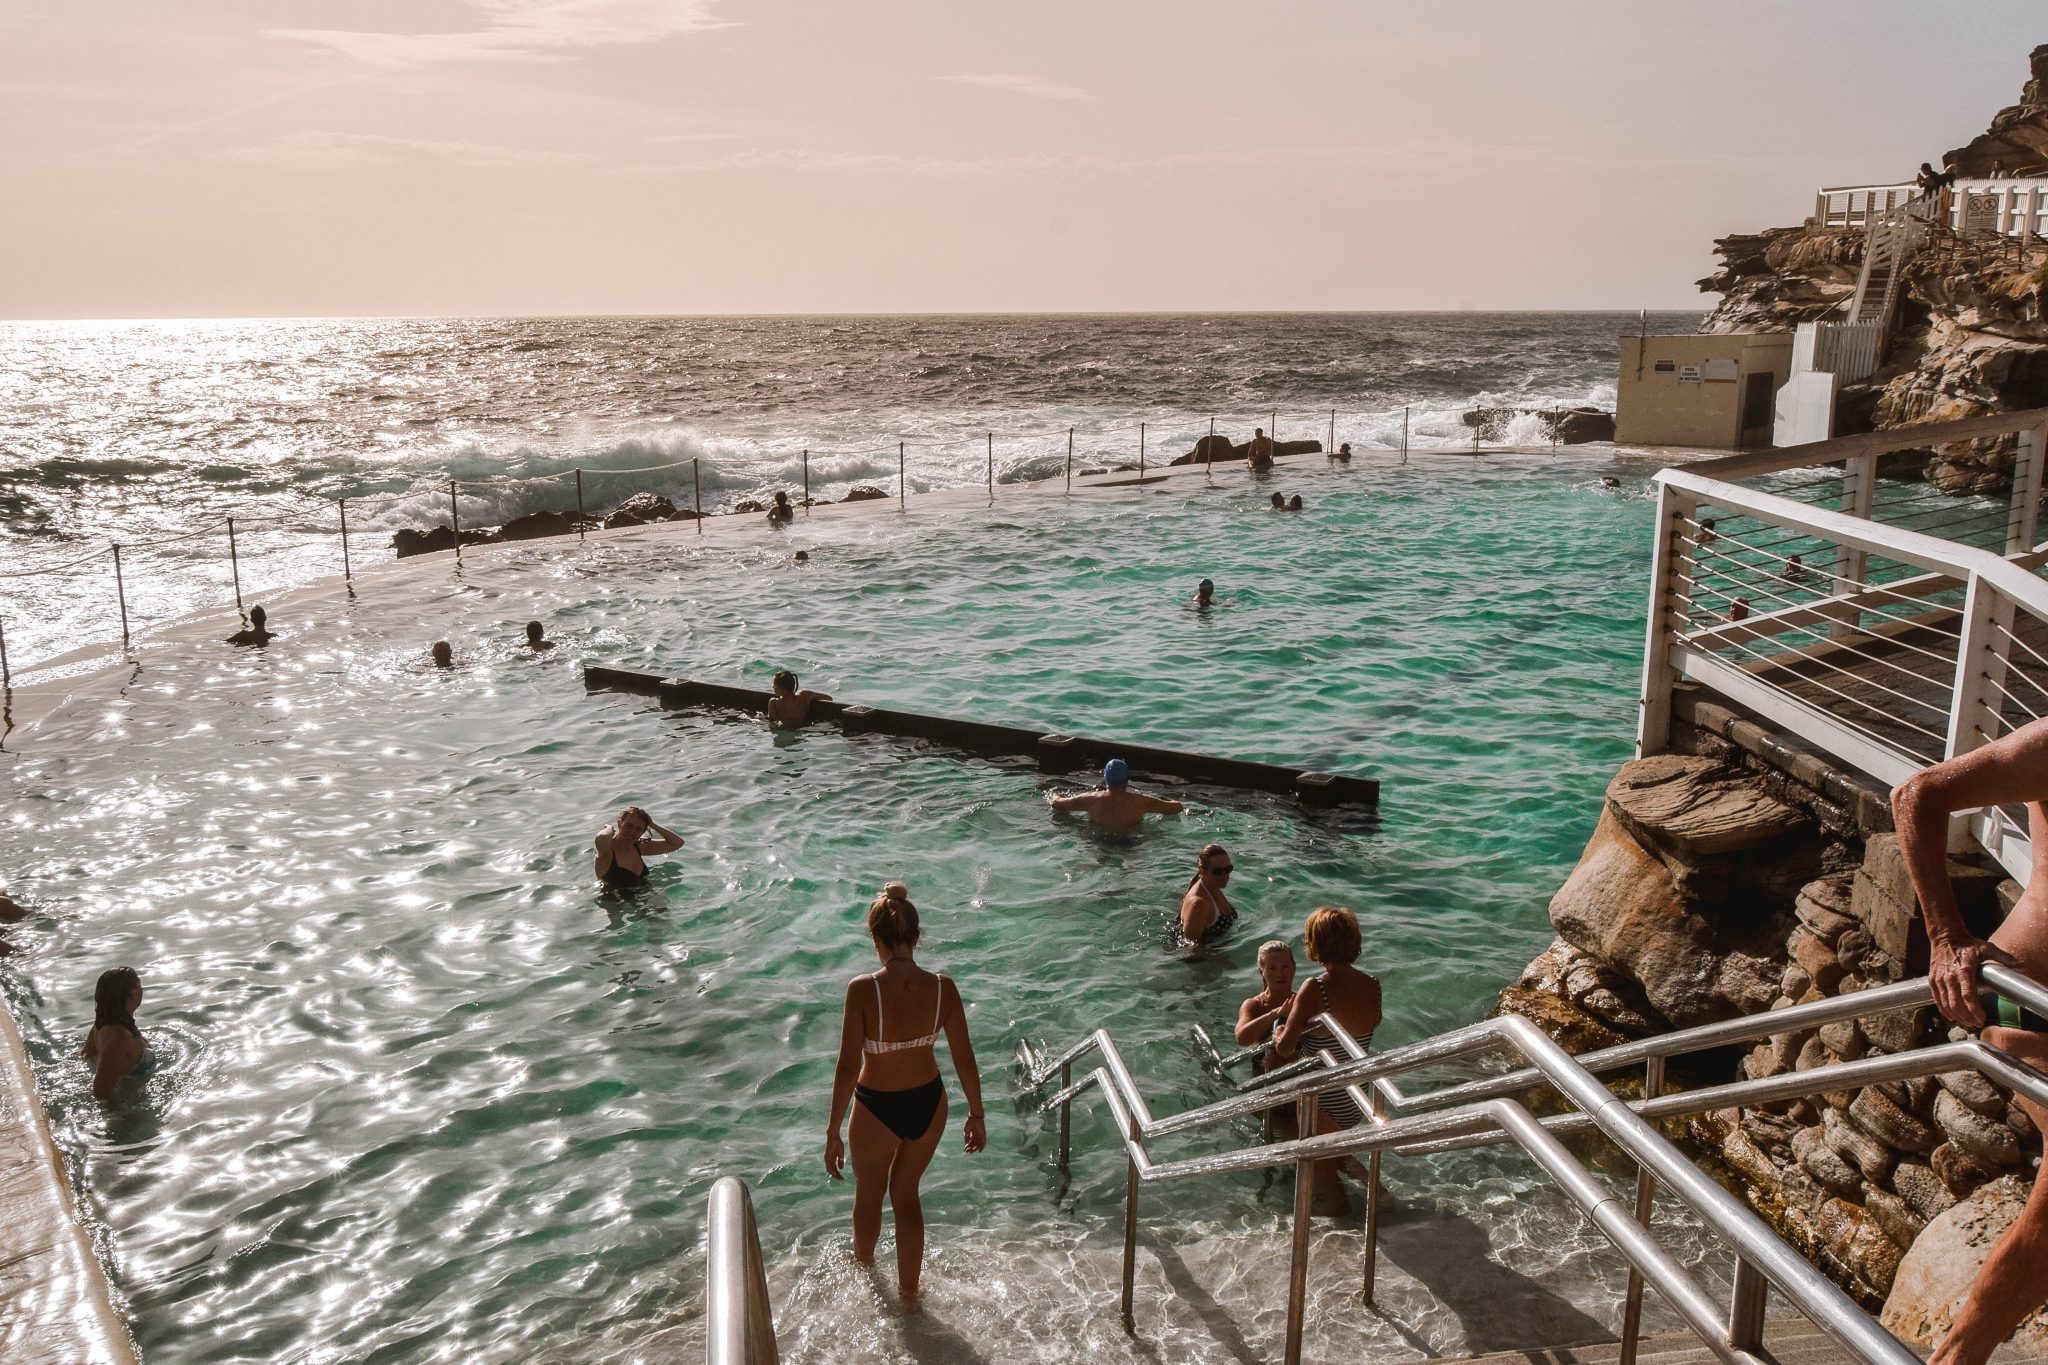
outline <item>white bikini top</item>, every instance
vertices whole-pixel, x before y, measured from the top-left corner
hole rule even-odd
[[[940,1024],[943,1012],[943,991],[945,980],[943,974],[936,974],[939,988],[932,1033],[925,1036],[905,1041],[891,1042],[865,1038],[862,1044],[863,1052],[871,1054],[895,1053],[912,1049],[934,1047],[941,1036]],[[878,1032],[883,1026],[882,997],[880,989],[881,972],[872,974],[877,1000],[877,1022]]]

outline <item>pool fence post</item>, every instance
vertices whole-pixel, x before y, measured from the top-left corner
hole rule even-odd
[[[346,498],[337,500],[338,504],[345,582],[352,582],[352,573],[348,545],[348,533],[346,519]]]
[[[1140,431],[1140,455],[1139,472],[1142,478],[1145,472],[1146,450],[1146,423],[1141,420]]]
[[[1404,406],[1402,435],[1400,451],[1402,464],[1407,463],[1409,451],[1409,439],[1410,409]]]
[[[808,469],[808,451],[806,447],[802,452],[802,470],[803,498],[806,518],[809,516],[811,505],[811,496]]]
[[[227,533],[230,545],[231,572],[235,598],[238,612],[243,614],[243,600],[239,582],[238,557],[234,524],[234,517],[226,517]]]
[[[1074,428],[1070,426],[1067,446],[1066,469],[1066,491],[1071,492],[1074,434]]]
[[[701,535],[703,518],[701,498],[700,459],[694,457],[692,461],[693,493],[693,503],[696,514],[695,534]]]
[[[1277,431],[1277,410],[1269,415],[1268,438],[1277,446],[1278,442]]]
[[[1558,446],[1560,438],[1559,433],[1559,409],[1554,403],[1551,411],[1550,432],[1550,443],[1554,452]]]
[[[1472,451],[1476,454],[1479,449],[1480,432],[1479,421],[1479,409],[1476,404],[1471,414],[1472,435],[1471,446]]]
[[[0,688],[11,687],[11,674],[9,670],[5,641],[4,620],[0,620]]]
[[[992,504],[994,493],[993,446],[993,434],[992,430],[987,433],[987,484],[989,497]]]
[[[905,473],[905,443],[899,440],[899,512],[907,512],[907,499]]]
[[[1336,410],[1332,408],[1330,418],[1328,443],[1325,449],[1326,454],[1334,455],[1336,451],[1335,432]]]
[[[1213,459],[1215,431],[1215,419],[1213,415],[1209,420],[1209,443],[1204,446],[1204,457],[1205,481],[1213,485]]]
[[[586,518],[584,496],[583,471],[578,467],[574,472],[577,502],[577,527],[580,540],[585,538],[585,524]]]
[[[117,591],[117,603],[119,607],[122,630],[123,654],[130,649],[130,633],[127,613],[125,606],[125,590],[121,564],[120,547],[118,543],[111,546]]]
[[[453,534],[455,555],[458,565],[461,559],[460,548],[459,508],[457,501],[457,481],[451,476],[449,483],[451,510],[451,530]]]

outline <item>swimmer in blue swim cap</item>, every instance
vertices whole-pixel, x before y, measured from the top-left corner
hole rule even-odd
[[[1131,791],[1129,787],[1129,767],[1122,758],[1112,758],[1103,766],[1103,787],[1091,791],[1076,793],[1056,793],[1048,796],[1048,802],[1056,813],[1084,812],[1095,826],[1110,832],[1127,833],[1139,829],[1146,814],[1180,814],[1184,808],[1180,802]]]

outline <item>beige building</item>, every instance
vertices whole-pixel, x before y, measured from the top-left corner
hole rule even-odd
[[[1619,338],[1620,364],[1617,388],[1616,444],[1724,448],[1771,445],[1773,432],[1773,397],[1790,375],[1794,337],[1791,333],[1761,334],[1626,336]]]

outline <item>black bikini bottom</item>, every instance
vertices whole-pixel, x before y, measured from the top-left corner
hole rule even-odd
[[[885,1091],[856,1085],[855,1098],[902,1141],[914,1141],[925,1135],[945,1095],[941,1079],[936,1076],[932,1080],[914,1088]]]

